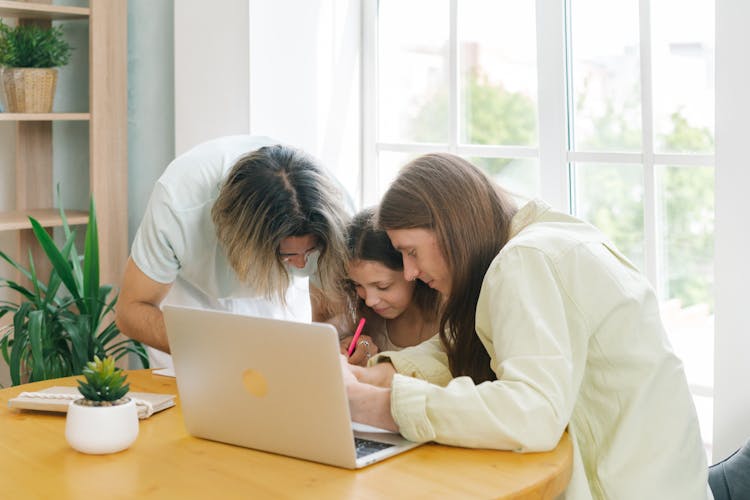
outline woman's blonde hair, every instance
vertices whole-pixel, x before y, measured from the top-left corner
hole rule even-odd
[[[279,246],[284,238],[310,235],[315,238],[319,254],[317,271],[321,289],[330,303],[340,302],[344,265],[346,258],[345,230],[348,219],[343,203],[343,195],[323,169],[312,157],[297,149],[282,145],[276,145],[261,148],[240,158],[232,168],[221,188],[211,212],[218,239],[225,251],[231,266],[241,280],[251,285],[269,300],[275,298],[285,304],[285,294],[291,283],[291,278],[279,255]]]
[[[469,375],[476,383],[497,378],[490,367],[489,356],[475,332],[475,311],[484,276],[491,262],[508,240],[511,220],[517,210],[511,198],[478,168],[462,158],[448,154],[429,154],[417,158],[403,168],[384,196],[378,212],[378,224],[386,230],[395,229],[423,228],[433,230],[452,279],[450,296],[445,298],[440,323],[440,336],[447,350],[451,372],[454,376]]]

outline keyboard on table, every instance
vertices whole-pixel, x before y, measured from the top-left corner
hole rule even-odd
[[[391,447],[395,445],[386,443],[374,441],[366,439],[355,437],[356,456],[359,458]]]

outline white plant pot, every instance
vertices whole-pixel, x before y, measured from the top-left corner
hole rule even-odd
[[[85,406],[77,404],[77,400],[70,403],[67,414],[65,435],[68,442],[73,448],[81,452],[91,454],[101,454],[114,453],[128,448],[137,438],[139,427],[137,408],[134,401],[131,397],[127,403],[111,406]]]

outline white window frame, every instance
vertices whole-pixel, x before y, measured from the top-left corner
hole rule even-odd
[[[641,107],[641,153],[576,151],[568,140],[565,158],[570,170],[577,163],[595,162],[603,164],[638,165],[642,167],[643,176],[644,258],[644,274],[657,290],[661,285],[658,270],[662,267],[659,258],[663,253],[661,247],[662,241],[658,236],[659,227],[657,222],[660,218],[656,177],[656,165],[663,165],[689,167],[715,167],[715,155],[683,153],[675,154],[656,153],[654,149],[653,132],[653,120],[654,114],[652,90],[651,39],[651,0],[639,0],[638,16],[639,27]],[[695,396],[713,397],[713,386],[690,384],[690,390]],[[554,3],[569,5],[571,1],[561,2],[548,2],[544,0],[537,0],[537,11],[547,16],[551,12],[549,4]],[[547,22],[570,26],[569,20],[554,18]],[[572,199],[569,206],[571,214],[576,212]],[[568,181],[568,192],[572,192],[573,188]],[[550,84],[540,79],[540,86]],[[568,130],[573,130],[573,123],[568,123]],[[573,115],[566,112],[566,117],[571,120]],[[538,26],[537,34],[545,32],[539,30],[542,26]],[[544,37],[537,36],[539,44]],[[572,108],[572,103],[568,101],[567,106]],[[571,173],[567,180],[574,178]],[[564,11],[563,16],[570,15]],[[567,70],[568,76],[573,72]],[[567,135],[572,138],[572,132]]]
[[[538,99],[538,147],[484,146],[461,144],[459,140],[458,97],[459,86],[457,24],[458,0],[450,0],[449,31],[450,138],[447,144],[404,143],[380,142],[377,137],[377,18],[378,0],[363,0],[362,20],[363,52],[362,92],[363,102],[361,203],[366,206],[378,203],[378,193],[370,187],[378,185],[377,156],[383,151],[419,154],[430,152],[445,152],[474,157],[535,158],[539,163],[541,197],[555,208],[575,214],[572,179],[576,163],[595,163],[641,166],[643,171],[644,195],[644,274],[658,288],[658,272],[661,241],[658,237],[659,204],[657,200],[656,165],[695,167],[715,167],[715,154],[658,154],[654,151],[651,55],[651,0],[639,0],[639,25],[642,132],[641,153],[575,151],[571,140],[573,125],[567,110],[572,106],[570,100],[570,63],[567,59],[566,45],[570,45],[568,28],[570,0],[536,0]],[[691,385],[691,392],[697,396],[713,397],[713,386]]]

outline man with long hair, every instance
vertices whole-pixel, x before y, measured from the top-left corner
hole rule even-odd
[[[123,279],[116,312],[116,323],[124,334],[155,349],[150,352],[156,366],[169,366],[169,348],[160,304],[171,303],[259,316],[320,321],[334,313],[336,297],[340,297],[343,263],[346,257],[345,226],[348,218],[343,203],[343,194],[320,165],[301,151],[264,137],[232,136],[218,139],[199,145],[174,160],[156,183],[143,219],[135,237]],[[303,277],[310,277],[308,288]]]
[[[599,230],[536,199],[517,209],[512,199],[469,161],[450,154],[431,154],[417,158],[404,167],[383,198],[378,215],[379,226],[386,231],[394,247],[402,253],[405,279],[419,279],[445,297],[438,336],[423,346],[373,356],[367,369],[342,362],[353,420],[398,431],[412,441],[433,441],[458,446],[532,452],[554,449],[566,428],[573,443],[573,470],[565,499],[708,499],[706,460],[696,414],[682,364],[670,347],[660,316],[657,297],[648,281]]]

